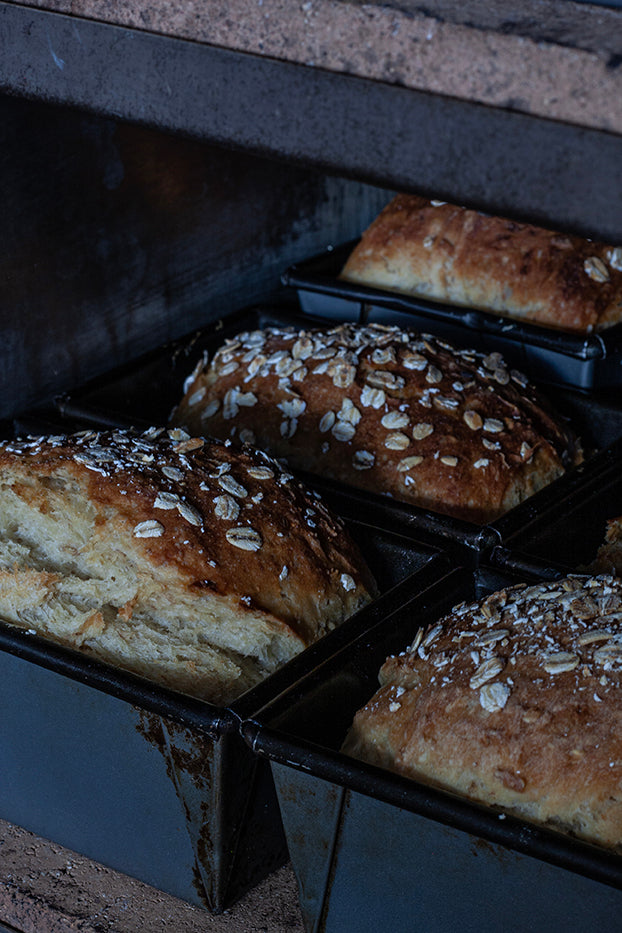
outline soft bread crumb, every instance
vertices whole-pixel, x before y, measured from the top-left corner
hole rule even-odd
[[[257,451],[231,451],[226,444],[188,436],[184,431],[153,430],[142,434],[114,431],[6,442],[0,445],[0,618],[186,693],[216,702],[229,702],[358,609],[376,593],[375,584],[364,561],[339,520],[274,461]],[[221,516],[217,504],[224,492],[240,504],[235,516]],[[354,584],[344,588],[344,575]]]

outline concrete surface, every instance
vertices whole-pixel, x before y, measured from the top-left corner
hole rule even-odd
[[[0,820],[0,933],[104,933],[261,933],[304,933],[292,868],[287,865],[272,875],[228,911],[218,916],[178,900],[4,821]]]
[[[432,0],[423,6],[412,0],[365,2],[352,0],[183,0],[20,0],[20,4],[134,28],[426,91],[617,133],[622,132],[622,11],[559,0],[527,0],[510,6],[502,0]]]

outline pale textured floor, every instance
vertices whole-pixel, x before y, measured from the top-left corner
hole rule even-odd
[[[5,927],[23,933],[151,933],[156,930],[179,933],[304,933],[294,877],[289,865],[274,873],[230,910],[219,916],[212,915],[93,862],[0,819],[0,932]]]

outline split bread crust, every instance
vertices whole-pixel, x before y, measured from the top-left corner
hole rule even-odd
[[[377,593],[369,568],[341,521],[275,461],[254,449],[233,450],[230,444],[191,436],[180,430],[153,429],[141,434],[119,430],[10,441],[0,444],[0,618],[176,690],[217,703],[229,703],[353,613]]]

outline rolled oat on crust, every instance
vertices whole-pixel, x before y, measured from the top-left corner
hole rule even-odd
[[[479,308],[498,315],[570,332],[588,333],[609,327],[622,321],[622,247],[609,245],[486,214],[455,205],[414,195],[400,194],[389,203],[365,232],[347,260],[340,277],[347,281],[466,307]]]
[[[224,343],[212,360],[202,360],[187,380],[184,396],[172,415],[172,422],[192,432],[247,442],[285,459],[293,467],[480,524],[495,519],[564,473],[581,458],[580,446],[572,431],[521,373],[509,368],[499,353],[483,354],[455,347],[433,336],[391,326],[344,324],[333,327],[304,330],[276,327],[242,333]]]
[[[622,580],[603,575],[568,577],[555,582],[509,587],[475,603],[458,605],[448,615],[418,633],[414,641],[402,654],[388,658],[380,670],[380,689],[356,716],[343,748],[346,754],[443,788],[602,845],[622,851]]]
[[[191,436],[180,430],[153,429],[141,434],[117,430],[25,439],[0,443],[0,618],[185,693],[220,703],[233,699],[353,613],[376,593],[375,584],[364,560],[339,519],[272,459],[256,450],[234,450],[230,444]]]

